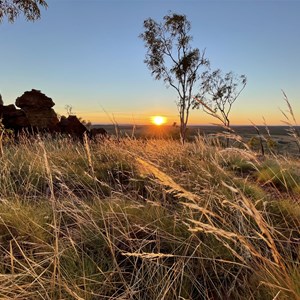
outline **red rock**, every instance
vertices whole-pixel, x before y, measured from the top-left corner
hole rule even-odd
[[[17,106],[23,109],[28,107],[37,109],[40,108],[42,109],[49,108],[53,107],[55,104],[52,99],[48,97],[40,91],[38,90],[32,89],[31,91],[27,91],[21,96],[16,99],[16,106]]]
[[[64,134],[68,134],[72,136],[72,137],[76,137],[80,139],[82,139],[84,133],[87,132],[87,128],[83,125],[77,117],[73,115],[69,115],[67,119],[65,116],[62,116],[60,121],[58,124],[59,131]]]
[[[56,127],[59,122],[57,115],[52,108],[55,104],[52,99],[48,97],[44,94],[37,90],[33,89],[30,91],[25,92],[21,97],[16,98],[16,105],[21,108],[25,113],[28,119],[31,126],[36,128],[42,130],[54,131]]]

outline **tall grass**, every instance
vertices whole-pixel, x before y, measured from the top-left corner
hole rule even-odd
[[[263,160],[248,149],[229,149],[223,150],[199,137],[196,141],[182,145],[178,141],[121,139],[94,143],[77,143],[66,138],[54,140],[46,138],[32,141],[24,140],[17,144],[7,144],[2,146],[0,182],[0,298],[7,299],[300,299],[300,273],[299,269],[300,247],[300,213],[298,160],[291,161],[275,155]]]
[[[289,126],[288,134],[293,138],[297,146],[299,151],[299,156],[300,154],[300,135],[298,127],[298,124],[296,120],[296,116],[295,115],[291,104],[285,92],[283,91],[282,91],[285,103],[286,103],[288,109],[285,113],[282,109],[281,111],[284,117],[285,118],[283,122],[287,125]]]

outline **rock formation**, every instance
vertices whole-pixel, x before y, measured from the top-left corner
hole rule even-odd
[[[103,138],[107,137],[107,131],[103,128],[92,128],[89,133],[89,137],[94,140],[97,140],[97,138]]]
[[[21,96],[16,99],[16,105],[22,109],[17,109],[14,104],[4,105],[0,94],[0,117],[5,128],[14,130],[16,137],[18,136],[18,133],[24,130],[29,133],[40,132],[48,132],[66,134],[76,138],[82,139],[85,132],[87,133],[89,137],[94,138],[99,135],[106,136],[107,134],[106,130],[102,128],[98,128],[92,129],[90,133],[75,115],[71,115],[67,117],[62,116],[60,122],[56,114],[52,107],[56,104],[48,97],[39,90],[32,89],[31,91],[27,91]]]
[[[52,108],[55,104],[52,99],[48,97],[39,90],[32,89],[31,91],[27,91],[20,97],[16,98],[16,106],[20,107],[25,113],[31,126],[40,130],[46,130],[51,132],[55,131],[56,127],[59,122],[58,118],[55,112]]]
[[[76,138],[82,139],[84,133],[87,132],[88,134],[88,132],[87,128],[83,125],[77,117],[73,115],[69,115],[67,119],[65,116],[62,116],[60,121],[58,124],[58,128],[60,133],[67,134],[73,137],[78,137]]]
[[[23,129],[27,129],[31,126],[26,115],[24,111],[16,108],[12,103],[11,105],[4,106],[4,105],[0,106],[0,118],[2,118],[2,122],[5,128],[14,130],[16,134]]]

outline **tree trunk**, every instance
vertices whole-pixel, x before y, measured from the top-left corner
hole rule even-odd
[[[225,125],[226,125],[228,134],[230,133],[230,127],[229,129],[230,123],[230,122],[227,118],[227,121]],[[230,147],[229,146],[229,137],[227,137],[226,140],[226,148]]]
[[[184,144],[186,140],[186,125],[184,122],[180,124],[180,135],[181,143]]]

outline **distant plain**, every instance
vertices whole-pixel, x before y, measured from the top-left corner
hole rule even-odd
[[[231,126],[232,134],[241,138],[242,142],[247,144],[251,138],[255,137],[259,138],[259,134],[265,144],[268,139],[271,139],[275,142],[273,150],[278,154],[287,155],[295,155],[299,154],[299,149],[294,139],[290,135],[290,126],[257,126],[244,125],[240,126]],[[179,129],[176,127],[168,125],[157,126],[153,125],[106,125],[108,124],[102,125],[98,124],[92,126],[105,128],[109,135],[116,135],[116,131],[122,137],[149,138],[170,138],[175,139],[179,138]],[[192,125],[188,127],[188,140],[193,141],[198,135],[210,138],[210,137],[223,135],[226,131],[223,127],[216,125]],[[295,126],[294,128],[299,134],[300,130],[300,126]],[[235,142],[234,146],[237,146]],[[258,135],[257,129],[259,131]]]

